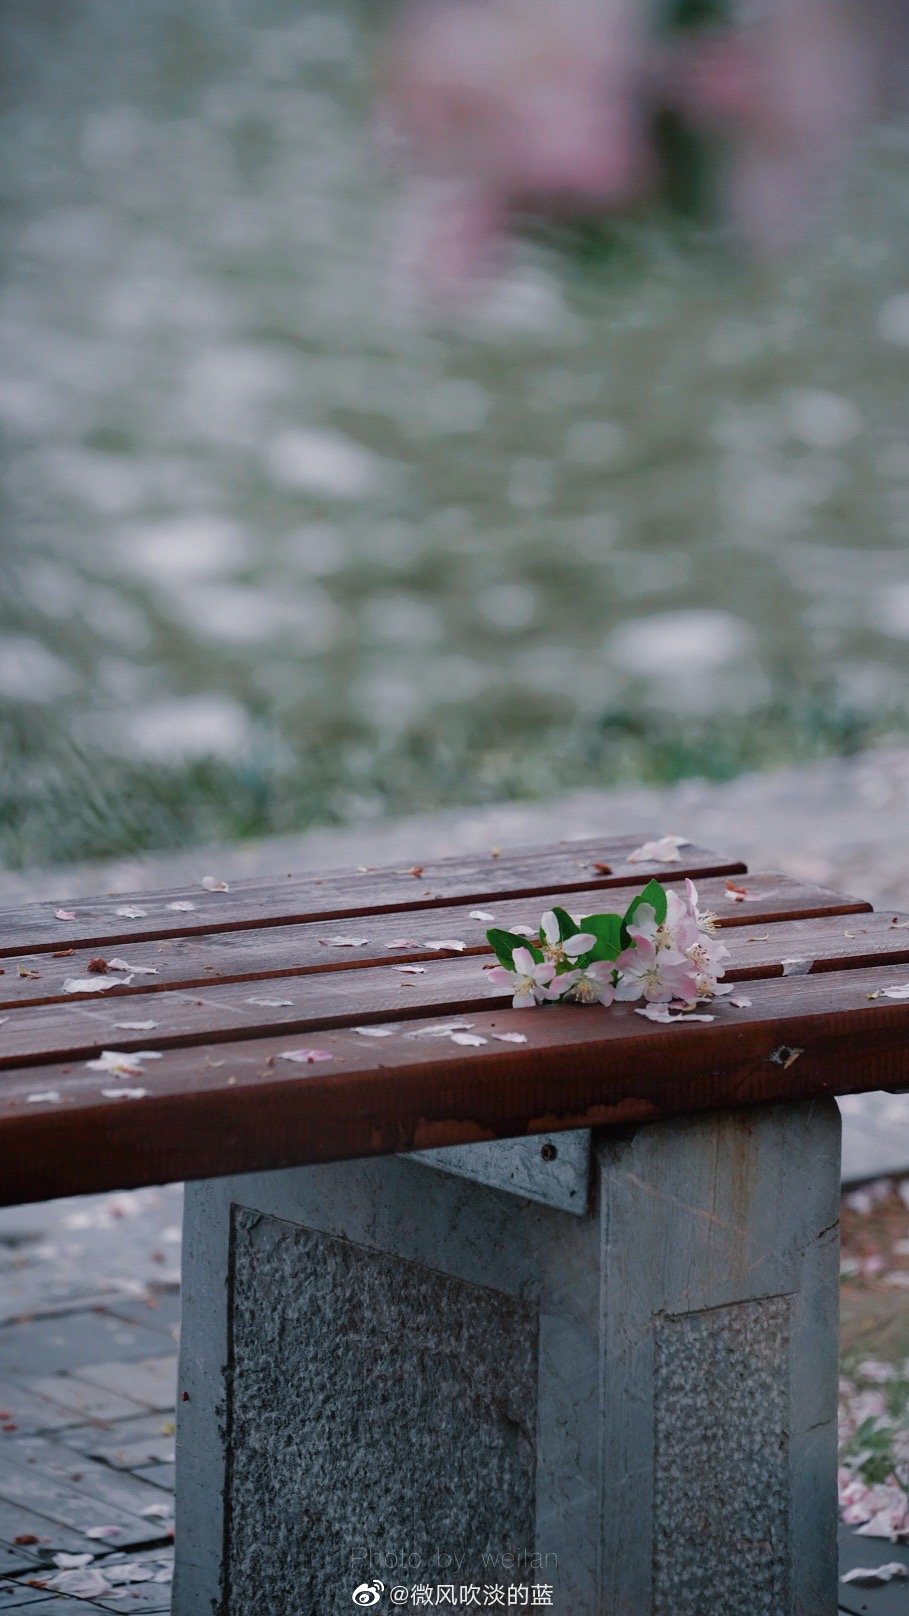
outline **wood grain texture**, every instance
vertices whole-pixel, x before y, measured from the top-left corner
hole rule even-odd
[[[678,864],[629,863],[628,857],[647,837],[604,838],[413,864],[412,868],[370,868],[234,883],[228,892],[209,892],[198,886],[155,894],[139,893],[50,903],[0,910],[0,957],[77,946],[107,947],[132,941],[250,927],[281,926],[289,922],[432,908],[451,902],[482,902],[489,898],[643,883],[652,875],[673,877],[733,874],[744,870],[744,864],[686,843]],[[116,911],[132,906],[145,912],[135,920],[118,915]],[[196,907],[184,913],[168,907],[175,902],[190,902]],[[59,907],[76,914],[73,922],[56,919]]]
[[[141,1080],[147,1099],[106,1102],[99,1091],[113,1084],[78,1063],[9,1070],[0,1081],[0,1198],[8,1204],[94,1190],[271,1168],[581,1127],[626,1126],[664,1116],[848,1092],[909,1088],[909,1003],[870,996],[907,980],[905,965],[754,981],[745,1010],[720,1002],[714,1022],[665,1027],[644,1020],[631,1006],[531,1012],[483,1011],[470,1016],[474,1031],[490,1041],[476,1048],[411,1035],[421,1024],[408,1024],[392,1037],[373,1042],[348,1030],[320,1032],[318,1044],[334,1056],[330,1062],[298,1067],[279,1058],[296,1040],[280,1037],[173,1050],[148,1066]],[[521,1032],[528,1043],[516,1046],[494,1042],[495,1032]],[[27,1103],[34,1091],[58,1091],[62,1102]]]
[[[100,996],[109,1001],[158,993],[164,986],[206,988],[216,982],[273,978],[296,973],[359,970],[370,963],[425,962],[439,957],[426,943],[449,939],[465,942],[468,951],[485,953],[488,922],[471,917],[475,902],[434,907],[429,911],[397,910],[390,913],[348,916],[343,920],[272,925],[147,940],[105,949],[101,958],[122,960],[140,971],[127,986],[116,983]],[[747,928],[753,935],[785,917],[857,914],[870,910],[864,902],[773,873],[747,877],[748,902],[733,901],[725,877],[708,878],[697,883],[702,906],[717,913],[723,928]],[[86,978],[99,949],[63,943],[58,950],[5,959],[0,967],[0,1011],[16,1005],[48,1003],[56,999],[78,1002],[63,993],[66,978]],[[557,902],[579,915],[606,910],[623,911],[643,884],[643,879],[619,888],[548,889],[527,899],[489,897],[482,907],[501,925],[539,925],[540,913]],[[363,947],[341,946],[332,940],[343,935],[366,939]],[[662,877],[668,886],[677,878]]]
[[[0,1032],[0,1068],[92,1057],[105,1048],[123,1050],[162,1049],[208,1042],[227,1042],[276,1033],[312,1033],[324,1029],[431,1015],[443,1015],[508,1006],[511,996],[492,987],[483,968],[493,957],[487,954],[428,959],[416,975],[386,960],[367,967],[221,982],[205,980],[200,987],[149,990],[136,1002],[124,1005],[122,995],[21,1005],[11,1010]],[[909,961],[909,922],[902,916],[871,914],[727,927],[723,935],[731,957],[726,963],[726,981],[744,983],[758,978]],[[153,1020],[152,1028],[129,1028],[130,1020]]]

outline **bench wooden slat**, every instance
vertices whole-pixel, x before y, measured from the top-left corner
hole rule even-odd
[[[336,1057],[330,1062],[298,1067],[279,1058],[296,1040],[281,1037],[171,1051],[145,1069],[146,1099],[105,1102],[99,1090],[114,1085],[79,1063],[5,1072],[0,1085],[0,1196],[7,1204],[100,1189],[293,1165],[579,1127],[629,1124],[681,1112],[909,1086],[909,1003],[869,996],[907,980],[905,965],[759,980],[749,989],[750,1009],[719,1003],[714,1022],[663,1027],[637,1015],[631,1006],[538,1012],[486,1011],[470,1016],[476,1032],[490,1041],[477,1049],[413,1036],[414,1023],[384,1040],[362,1039],[350,1030],[320,1033],[317,1043]],[[27,1103],[34,1091],[59,1091],[63,1103]],[[493,1033],[521,1032],[527,1044],[496,1044]]]
[[[497,855],[474,855],[438,860],[415,866],[328,872],[324,875],[289,876],[282,880],[234,882],[229,892],[207,891],[198,886],[149,895],[142,892],[89,900],[79,899],[0,910],[0,957],[77,945],[103,948],[132,941],[250,927],[277,926],[300,921],[433,908],[443,903],[484,901],[491,896],[512,896],[645,882],[651,875],[675,877],[735,874],[745,870],[744,864],[687,843],[677,864],[628,863],[628,856],[648,837],[606,837],[551,846],[526,848]],[[117,910],[133,906],[146,912],[135,920],[118,915]],[[196,908],[182,913],[167,907],[174,902],[192,902]],[[76,919],[65,923],[56,918],[58,908],[74,912]]]
[[[104,995],[109,1000],[157,993],[164,987],[204,987],[216,981],[264,979],[284,974],[351,969],[394,961],[422,962],[439,957],[424,946],[426,940],[463,940],[471,951],[485,951],[487,922],[470,918],[471,900],[418,913],[408,910],[354,917],[342,923],[322,921],[163,938],[105,948],[104,956],[155,969],[155,975],[137,975],[129,986],[113,986]],[[869,904],[778,874],[748,875],[746,888],[758,901],[735,902],[729,895],[726,876],[708,878],[698,883],[702,906],[716,911],[724,928],[748,927],[754,929],[789,917],[868,913]],[[74,948],[4,960],[0,977],[0,1010],[27,1003],[37,1004],[65,998],[63,984],[67,978],[85,978],[96,946]],[[524,922],[537,926],[542,909],[560,901],[574,913],[594,912],[597,908],[624,909],[643,883],[640,877],[631,885],[608,890],[591,886],[575,892],[551,888],[530,898],[488,897],[486,910],[502,925]],[[366,948],[333,946],[331,937],[346,934],[369,938]],[[395,939],[413,937],[415,946],[388,947]]]
[[[362,969],[291,975],[206,985],[197,990],[176,988],[142,996],[140,1002],[125,1006],[119,996],[20,1006],[12,1011],[0,1032],[0,1068],[92,1057],[105,1048],[127,1051],[236,1040],[275,1033],[298,1034],[401,1017],[456,1014],[509,1005],[508,993],[496,992],[483,970],[483,957],[473,955],[426,962],[420,974],[410,974],[386,962]],[[872,913],[748,926],[729,926],[723,934],[731,956],[726,965],[726,981],[745,982],[777,974],[852,968],[909,961],[909,919]],[[123,1021],[153,1019],[153,1028],[130,1030]]]

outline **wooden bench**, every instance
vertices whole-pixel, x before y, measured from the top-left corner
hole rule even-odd
[[[673,865],[631,861],[640,836],[438,862],[18,909],[0,914],[0,1197],[5,1204],[179,1178],[198,1181],[187,1189],[175,1616],[324,1616],[369,1601],[375,1580],[427,1605],[513,1585],[512,1604],[547,1604],[569,1616],[831,1616],[836,1609],[835,1511],[839,1120],[833,1094],[909,1086],[909,1001],[887,996],[909,978],[909,926],[903,917],[685,845]],[[518,1011],[485,978],[487,924],[536,923],[545,907],[620,909],[651,874],[670,884],[690,874],[722,925],[735,992],[708,1023],[652,1024],[627,1005]],[[103,1049],[133,1057],[132,1076],[96,1070]],[[331,1058],[287,1059],[304,1048]]]

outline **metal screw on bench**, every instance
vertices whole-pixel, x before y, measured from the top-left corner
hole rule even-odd
[[[556,1146],[550,1142],[545,1142],[541,1148],[540,1153],[543,1161],[550,1162],[556,1159],[558,1152]]]

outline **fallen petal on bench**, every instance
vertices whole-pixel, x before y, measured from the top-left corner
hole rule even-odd
[[[467,945],[464,941],[457,939],[443,939],[441,940],[426,940],[424,946],[428,949],[435,951],[444,951],[465,952]]]
[[[115,978],[106,980],[100,977],[78,978],[66,978],[63,985],[64,992],[68,994],[87,994],[104,992],[119,985],[126,985],[133,979],[130,975],[125,977]]]
[[[909,983],[899,985],[895,985],[881,989],[871,995],[870,998],[876,998],[885,997],[897,1000],[909,1000]]]
[[[659,1005],[649,1005],[643,1008],[636,1008],[635,1013],[651,1021],[666,1025],[673,1025],[682,1022],[713,1022],[716,1018],[711,1014],[689,1012],[679,1013],[672,1015],[667,1007]]]
[[[646,842],[631,852],[627,857],[626,863],[654,862],[659,863],[674,863],[681,862],[680,847],[690,845],[689,838],[673,835],[667,835],[652,841]]]
[[[118,1100],[124,1099],[129,1100],[138,1100],[147,1097],[148,1093],[146,1089],[138,1087],[134,1088],[127,1088],[121,1087],[114,1089],[104,1089],[100,1091],[102,1096],[107,1099]]]
[[[278,1057],[279,1059],[297,1063],[306,1064],[334,1059],[333,1053],[321,1049],[309,1048],[302,1048],[295,1050],[281,1052]]]
[[[326,939],[319,939],[320,943],[324,946],[328,946],[352,948],[367,946],[369,942],[368,938],[341,936],[337,936]]]

